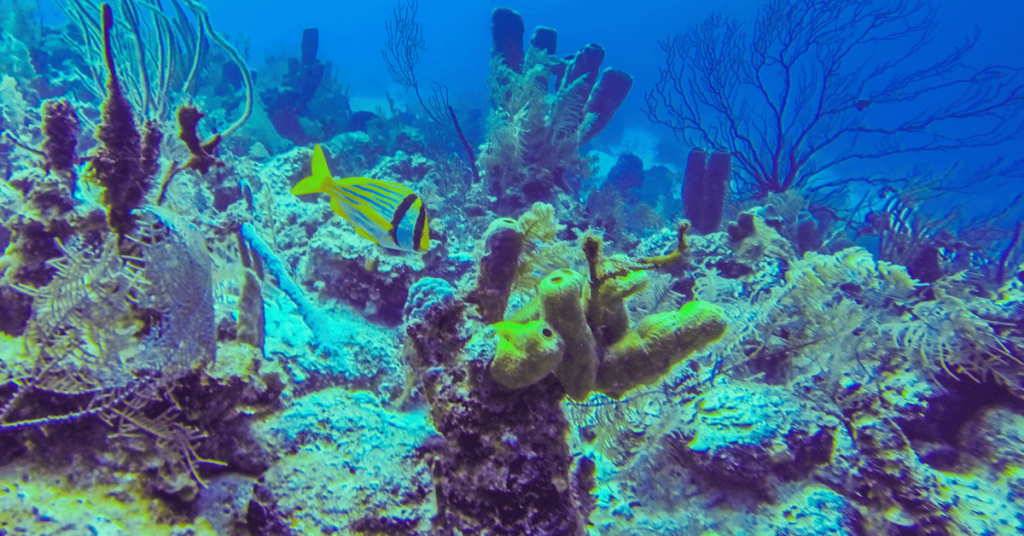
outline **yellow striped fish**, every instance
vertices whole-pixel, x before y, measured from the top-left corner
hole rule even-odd
[[[363,177],[350,177],[336,180],[332,178],[320,145],[314,147],[311,176],[304,178],[292,188],[291,193],[298,196],[315,193],[327,193],[330,197],[331,208],[335,213],[351,222],[358,234],[383,247],[405,251],[421,252],[429,249],[429,234],[427,209],[422,200],[410,189],[400,184]]]

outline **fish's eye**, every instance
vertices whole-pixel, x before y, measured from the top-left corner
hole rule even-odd
[[[545,337],[549,337],[553,336],[553,334],[552,330],[548,328],[544,328],[542,331],[543,336]]]

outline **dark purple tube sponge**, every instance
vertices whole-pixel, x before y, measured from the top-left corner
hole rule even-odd
[[[77,137],[81,130],[79,119],[72,105],[66,100],[49,100],[44,103],[43,110],[43,131],[45,138],[43,145],[43,149],[46,154],[47,165],[49,169],[67,176],[73,176],[73,166],[77,164],[78,160],[76,151]]]
[[[588,142],[606,126],[624,101],[632,86],[633,78],[629,74],[614,68],[608,68],[603,71],[600,78],[591,92],[584,111],[586,115],[582,127],[580,142],[581,146]]]
[[[707,162],[707,154],[703,149],[695,148],[689,152],[682,190],[682,197],[685,217],[694,223],[697,218],[698,211]]]
[[[731,177],[731,154],[727,152],[715,151],[710,155],[707,168],[706,183],[704,189],[704,203],[706,207],[705,223],[710,232],[717,231],[721,223],[725,200]]]
[[[102,122],[97,131],[96,138],[101,144],[92,160],[97,182],[104,187],[103,201],[108,210],[108,225],[118,234],[128,234],[135,228],[135,220],[132,211],[142,206],[151,187],[153,174],[156,170],[161,136],[154,123],[148,124],[145,147],[135,124],[133,109],[123,93],[117,76],[111,42],[111,32],[113,28],[113,14],[108,4],[102,5],[105,57],[109,76],[107,83],[108,94],[102,108]]]
[[[492,57],[499,55],[503,58],[504,63],[516,73],[521,73],[525,57],[523,39],[525,29],[522,16],[517,12],[508,8],[497,8],[492,11],[492,46],[491,53]]]
[[[557,31],[551,28],[543,27],[537,27],[532,34],[530,41],[530,45],[531,49],[538,49],[551,56],[556,55],[557,45]],[[536,80],[539,86],[547,93],[550,83],[550,76],[538,76]],[[552,71],[560,80],[564,72],[565,66],[563,62],[559,62],[557,65],[553,66]]]
[[[723,152],[714,152],[709,160],[706,153],[700,149],[694,149],[689,155],[683,187],[683,199],[685,215],[691,222],[693,230],[701,234],[707,234],[719,231],[725,199],[731,174],[731,154]]]
[[[587,94],[592,89],[597,79],[601,64],[605,56],[605,49],[600,45],[592,43],[583,47],[576,53],[566,58],[567,66],[564,81],[560,84],[564,87],[567,87],[580,78],[585,77],[584,83],[587,88]]]
[[[312,27],[303,29],[301,44],[301,58],[288,58],[288,70],[281,85],[264,90],[260,95],[265,105],[271,123],[278,134],[298,145],[309,143],[313,139],[300,124],[299,117],[321,120],[310,113],[308,106],[321,85],[325,71],[325,64],[316,58],[319,40],[318,28]]]
[[[301,61],[303,65],[311,65],[317,63],[316,57],[318,48],[319,37],[318,28],[314,27],[304,28],[301,43]]]
[[[550,55],[555,55],[557,48],[557,31],[552,28],[538,26],[534,31],[530,40],[530,46],[541,50]]]

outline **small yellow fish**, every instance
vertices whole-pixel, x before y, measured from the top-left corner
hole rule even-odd
[[[335,180],[331,177],[322,148],[317,144],[314,149],[311,176],[304,178],[292,188],[291,193],[297,196],[314,193],[328,193],[333,212],[351,222],[358,234],[383,247],[405,251],[422,252],[429,248],[429,233],[427,209],[420,197],[403,185],[386,181],[362,177],[352,177]]]

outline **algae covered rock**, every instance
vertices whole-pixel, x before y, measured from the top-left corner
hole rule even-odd
[[[738,486],[748,489],[766,490],[774,478],[790,478],[830,459],[834,434],[841,424],[837,418],[822,414],[805,402],[799,400],[783,388],[749,383],[733,383],[713,390],[684,407],[675,430],[665,440],[675,459],[686,465],[708,482],[716,486]]]
[[[581,530],[575,495],[570,487],[572,459],[565,439],[569,426],[559,405],[566,393],[550,373],[521,389],[510,390],[497,384],[489,370],[503,342],[495,329],[463,317],[465,303],[460,300],[435,300],[419,318],[408,318],[406,332],[410,335],[420,364],[431,366],[422,375],[424,396],[430,405],[430,419],[442,437],[426,442],[419,451],[429,459],[438,511],[432,526],[454,533],[533,534],[579,534]],[[421,295],[435,285],[418,285],[412,290],[416,303],[430,303]],[[544,337],[542,322],[525,329],[536,336]],[[489,336],[464,337],[467,329],[476,329]],[[546,350],[548,342],[536,347]]]

